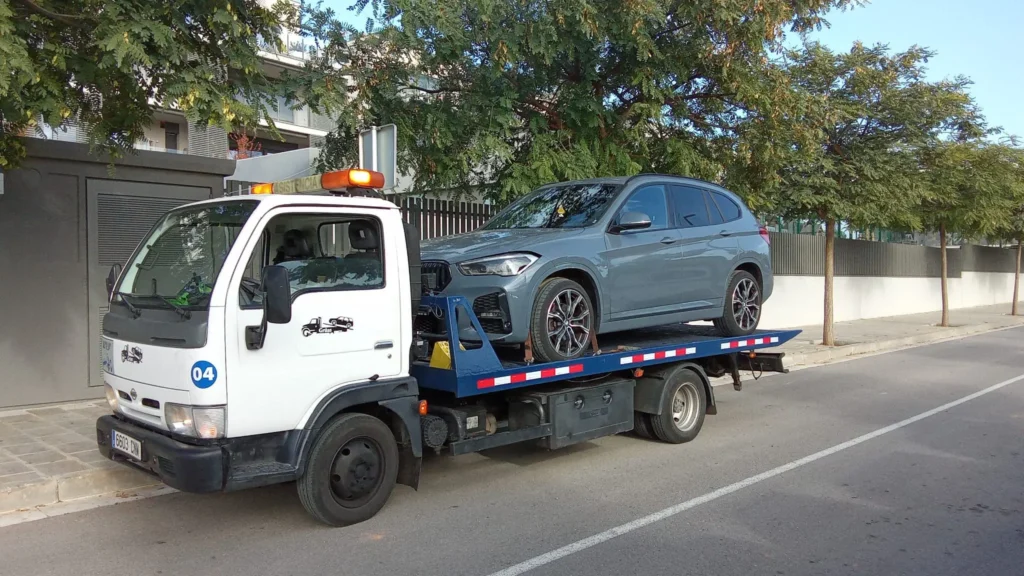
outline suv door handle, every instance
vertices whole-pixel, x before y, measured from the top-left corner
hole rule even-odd
[[[671,244],[676,242],[677,238],[670,237],[666,237],[662,239],[659,241],[663,244]]]
[[[733,233],[732,231],[728,230],[721,230],[719,233],[719,235],[727,237],[732,235]]]

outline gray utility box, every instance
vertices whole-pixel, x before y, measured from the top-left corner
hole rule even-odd
[[[548,448],[555,449],[631,430],[633,426],[633,406],[635,381],[631,379],[609,378],[599,383],[567,387],[563,385],[538,389],[521,396],[510,405],[509,426],[512,430],[531,427],[546,423],[552,424],[552,434],[545,439]],[[543,415],[537,407],[543,407]]]

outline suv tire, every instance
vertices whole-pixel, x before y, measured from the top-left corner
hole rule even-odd
[[[589,294],[580,284],[566,278],[554,277],[545,280],[540,287],[533,306],[530,325],[530,336],[534,353],[538,361],[545,362],[570,360],[583,356],[589,348],[591,332],[596,328],[596,314]]]
[[[761,318],[763,299],[762,287],[753,275],[743,270],[735,270],[731,277],[725,294],[722,317],[714,320],[715,327],[725,336],[747,336],[755,331]]]

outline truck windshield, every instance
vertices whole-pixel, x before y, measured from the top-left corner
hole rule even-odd
[[[234,200],[176,209],[164,215],[141,245],[126,268],[115,299],[121,302],[123,293],[131,303],[139,308],[176,307],[194,310],[208,308],[212,288],[229,251],[237,238],[239,231],[259,204],[258,200]]]
[[[615,184],[567,184],[542,189],[516,201],[499,213],[482,228],[489,229],[548,228],[574,228],[590,226],[598,220],[621,187]]]

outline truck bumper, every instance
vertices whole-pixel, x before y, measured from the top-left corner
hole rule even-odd
[[[200,446],[183,443],[164,435],[127,422],[111,415],[99,417],[96,424],[98,449],[106,457],[130,467],[144,471],[158,478],[165,484],[180,491],[196,493],[218,492],[224,490],[226,465],[224,449],[219,446]],[[113,429],[140,442],[142,449],[142,460],[136,460],[112,448],[112,433]]]

